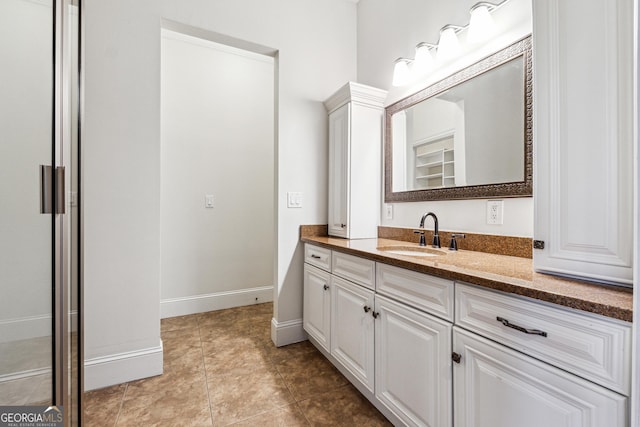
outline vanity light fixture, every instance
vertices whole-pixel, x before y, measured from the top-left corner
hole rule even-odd
[[[394,62],[393,86],[403,86],[425,75],[435,67],[436,62],[444,63],[454,58],[460,54],[461,48],[457,33],[466,30],[466,43],[481,43],[491,38],[496,31],[492,15],[493,11],[503,6],[508,0],[503,0],[496,4],[482,1],[473,5],[470,10],[471,17],[468,25],[462,26],[448,24],[440,29],[440,36],[437,46],[432,44],[422,42],[416,45],[415,59],[399,58]],[[435,60],[431,52],[435,50]]]
[[[411,70],[409,66],[413,61],[409,59],[405,58],[398,58],[395,62],[393,77],[392,85],[397,87],[398,86],[402,86],[407,84],[411,81],[412,75]]]
[[[416,45],[415,52],[415,56],[412,67],[412,74],[416,77],[422,76],[432,69],[434,65],[434,59],[430,51],[438,46],[424,42],[422,42]]]
[[[456,56],[460,49],[460,44],[458,38],[457,33],[465,27],[452,25],[448,24],[441,28],[436,57],[438,61],[443,62]]]
[[[491,37],[495,29],[493,19],[490,12],[498,6],[494,4],[486,2],[480,2],[472,6],[470,10],[471,17],[468,29],[467,38],[468,41],[474,43],[479,43],[485,41]]]

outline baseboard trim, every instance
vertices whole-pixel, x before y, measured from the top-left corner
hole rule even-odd
[[[52,316],[48,313],[43,315],[31,316],[0,320],[0,343],[10,342],[50,336],[52,331]],[[72,332],[77,331],[77,311],[73,309],[69,314],[70,327]]]
[[[166,318],[187,315],[204,312],[273,301],[273,286],[259,287],[230,291],[161,300],[161,318]]]
[[[40,368],[23,371],[6,374],[0,375],[0,383],[26,379],[39,376],[47,375],[51,375],[52,369],[49,367],[45,368]]]
[[[272,318],[271,325],[271,336],[272,340],[277,347],[279,347],[307,340],[307,335],[303,328],[303,319],[296,319],[288,321],[279,322],[274,318]]]
[[[135,380],[163,374],[163,352],[162,341],[158,346],[135,351],[122,353],[85,360],[84,371],[84,389],[88,391]]]

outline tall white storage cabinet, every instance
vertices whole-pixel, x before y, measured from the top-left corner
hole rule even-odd
[[[582,0],[535,0],[533,4],[534,121],[534,193],[535,213],[534,236],[534,266],[536,270],[611,283],[632,284],[633,196],[633,0],[592,0],[586,5]]]
[[[329,194],[328,235],[353,239],[377,237],[381,196],[382,168],[381,162],[384,107],[387,92],[382,90],[355,83],[349,82],[324,102],[329,115]]]

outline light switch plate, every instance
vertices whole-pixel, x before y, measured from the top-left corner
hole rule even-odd
[[[503,225],[503,215],[504,205],[503,200],[489,200],[487,203],[487,224],[492,225]]]
[[[303,193],[301,192],[288,192],[287,195],[287,207],[290,208],[302,208],[303,202]]]
[[[206,195],[205,198],[205,208],[213,208],[214,206],[214,196],[212,195]]]

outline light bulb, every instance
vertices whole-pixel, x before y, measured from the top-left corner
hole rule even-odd
[[[481,2],[474,5],[470,10],[471,15],[467,38],[471,43],[479,43],[484,41],[491,37],[495,29],[493,19],[490,12],[495,6],[489,3]]]
[[[453,26],[451,25],[447,25],[440,30],[440,38],[438,43],[437,56],[438,61],[445,61],[453,58],[459,53],[460,47],[459,41],[456,32],[460,27]]]
[[[393,77],[392,85],[397,87],[405,85],[409,83],[411,79],[411,71],[409,67],[410,60],[403,58],[398,58],[395,62]]]
[[[436,46],[424,42],[418,44],[415,49],[415,56],[414,61],[412,67],[412,73],[417,77],[421,76],[425,74],[433,68],[434,62],[430,49]]]

